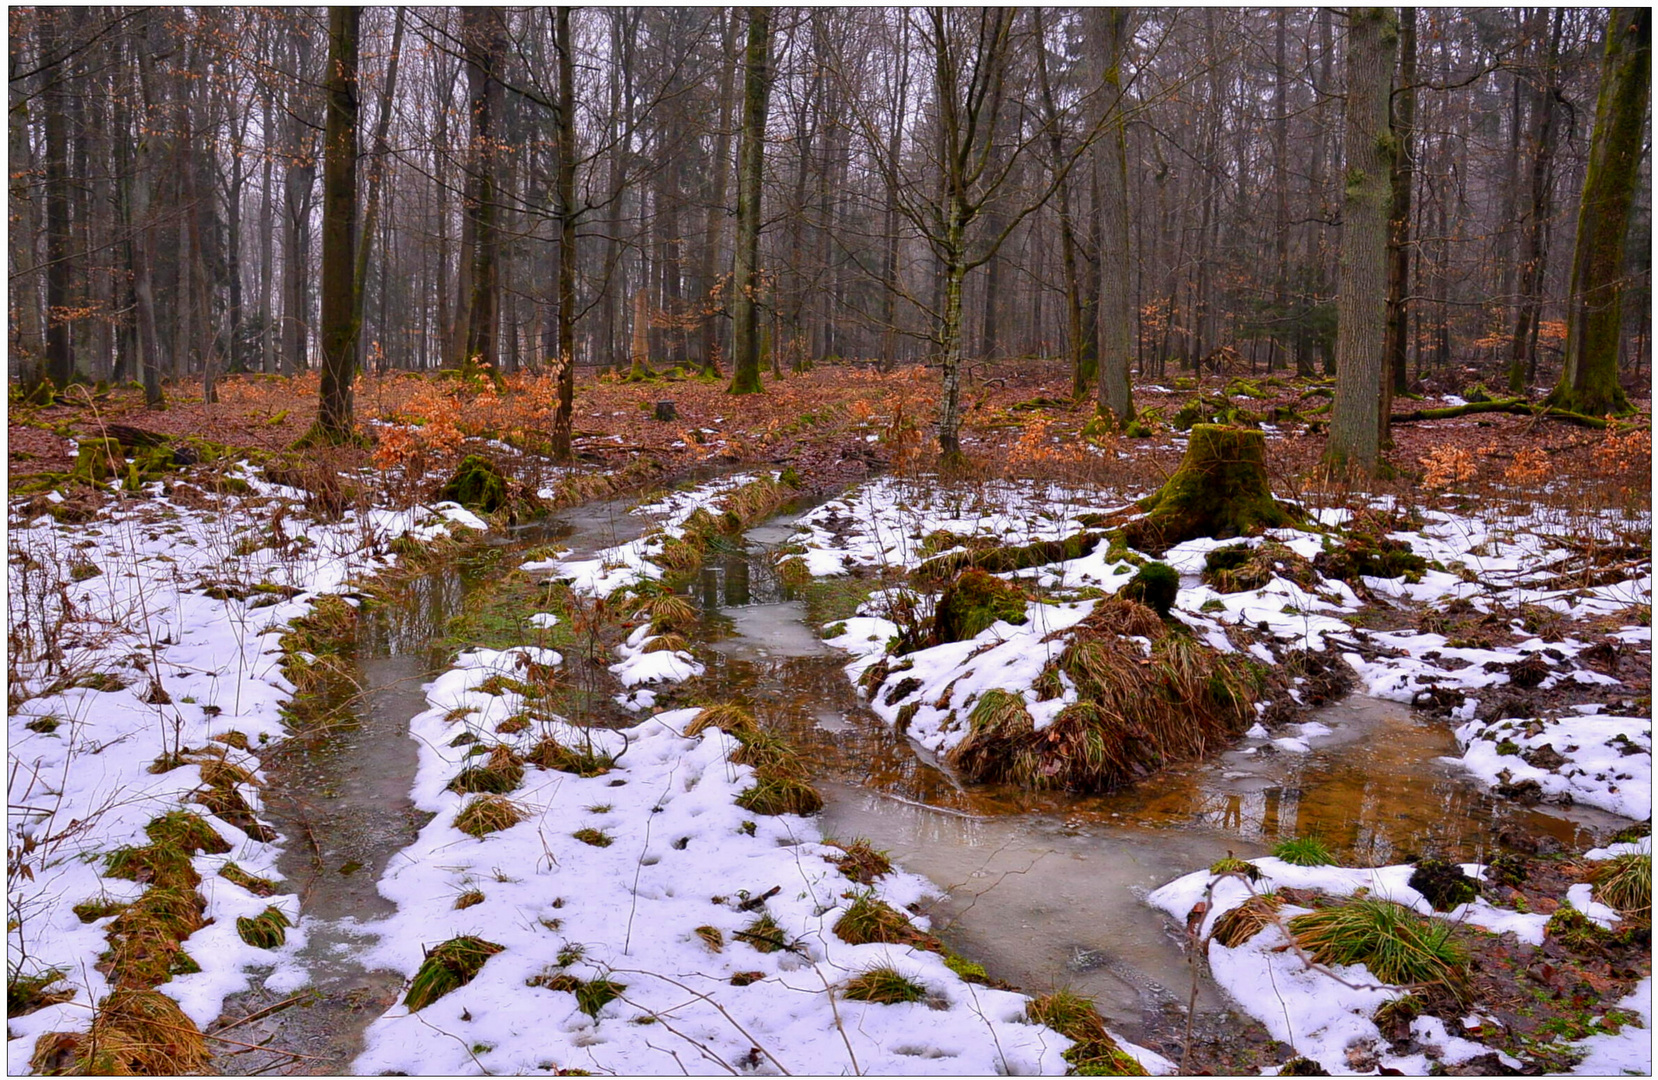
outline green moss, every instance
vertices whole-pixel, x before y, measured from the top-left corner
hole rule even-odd
[[[1439,859],[1425,858],[1418,861],[1408,883],[1425,897],[1436,911],[1449,911],[1464,903],[1472,902],[1479,894],[1479,883],[1464,873],[1459,866]]]
[[[263,897],[273,895],[277,890],[277,884],[272,880],[250,874],[232,861],[220,869],[219,875],[227,880],[244,888],[256,895]]]
[[[944,590],[935,607],[932,639],[934,643],[946,643],[971,639],[1000,620],[1019,625],[1026,621],[1026,596],[1018,587],[979,569],[969,569],[957,576]]]
[[[509,506],[509,496],[507,480],[493,462],[478,455],[468,454],[440,491],[440,498],[453,501],[469,509],[492,514]]]
[[[1177,543],[1198,537],[1231,538],[1262,528],[1294,525],[1301,517],[1300,513],[1272,499],[1265,464],[1265,438],[1259,431],[1202,424],[1194,426],[1182,463],[1159,491],[1141,504],[1147,515],[1125,527],[1125,536],[1133,546],[1156,554]]]
[[[1156,611],[1162,618],[1167,618],[1179,591],[1180,581],[1178,572],[1163,562],[1150,562],[1141,567],[1119,593],[1123,599],[1142,603]]]
[[[979,983],[984,983],[988,981],[987,971],[983,965],[969,960],[955,953],[947,951],[943,955],[944,962],[947,967],[965,981]]]
[[[1429,565],[1427,559],[1414,554],[1408,542],[1370,533],[1356,532],[1348,535],[1338,546],[1327,543],[1326,549],[1318,554],[1313,561],[1314,567],[1327,577],[1340,579],[1351,583],[1358,582],[1361,577],[1403,578],[1412,583],[1419,582]]]

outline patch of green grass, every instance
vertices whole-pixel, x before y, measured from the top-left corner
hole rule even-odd
[[[109,916],[118,914],[126,908],[129,904],[105,898],[80,902],[74,905],[72,909],[82,923],[90,923]]]
[[[1356,897],[1314,912],[1294,916],[1287,925],[1296,942],[1319,962],[1334,965],[1363,963],[1379,981],[1402,986],[1440,985],[1460,995],[1466,986],[1468,961],[1465,948],[1454,939],[1452,926],[1442,921],[1426,919],[1396,903],[1373,897]]]
[[[817,813],[823,806],[822,796],[810,785],[794,776],[763,769],[756,771],[754,783],[738,795],[736,802],[738,806],[759,814],[771,815],[794,814],[805,816]]]
[[[283,912],[271,905],[260,915],[253,917],[238,917],[237,922],[238,935],[248,944],[256,948],[271,949],[280,947],[285,941],[285,932],[292,924]]]
[[[789,944],[780,926],[769,913],[764,913],[742,930],[734,935],[762,953],[769,953],[788,948]]]
[[[152,820],[145,827],[146,834],[155,845],[168,845],[193,853],[221,854],[230,851],[231,847],[208,822],[199,816],[186,811],[173,811]]]
[[[880,1004],[892,1004],[923,1001],[927,993],[925,987],[907,977],[890,965],[882,965],[868,969],[848,981],[842,988],[842,997],[848,1000],[865,1001]]]
[[[1335,858],[1321,837],[1314,835],[1308,835],[1283,840],[1272,849],[1272,855],[1293,865],[1308,867],[1334,865]]]
[[[987,972],[983,965],[969,960],[955,953],[947,951],[943,954],[944,965],[965,981],[983,983],[987,981],[988,977]]]
[[[832,577],[813,578],[798,586],[797,594],[806,605],[809,625],[841,622],[856,615],[858,609],[880,585],[880,580],[852,575],[840,575]]]
[[[582,980],[566,973],[536,975],[526,984],[557,991],[568,992],[575,996],[579,1010],[596,1019],[605,1005],[621,996],[626,989],[626,985],[604,978]]]
[[[9,1017],[22,1015],[50,1005],[74,999],[75,991],[72,986],[60,986],[55,990],[50,988],[64,980],[66,974],[62,969],[48,968],[37,973],[25,975],[20,972],[8,972],[7,1001],[7,1013]]]
[[[588,845],[602,848],[610,846],[614,843],[614,839],[602,831],[591,828],[582,828],[571,834],[576,839]]]
[[[446,941],[430,951],[411,983],[404,1002],[410,1012],[416,1012],[450,992],[470,982],[491,956],[503,951],[505,947],[474,936],[461,936]]]

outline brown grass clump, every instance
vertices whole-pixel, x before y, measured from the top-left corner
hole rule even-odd
[[[1460,995],[1467,983],[1468,965],[1466,950],[1453,937],[1454,927],[1446,922],[1427,919],[1400,905],[1374,897],[1358,897],[1290,919],[1287,927],[1299,946],[1309,952],[1317,962],[1331,965],[1364,964],[1379,981],[1402,986],[1440,985]]]
[[[735,801],[740,806],[757,814],[772,815],[793,814],[808,816],[821,810],[823,806],[822,796],[807,783],[791,775],[785,775],[758,769],[753,785],[742,792]]]
[[[1212,940],[1228,948],[1234,948],[1250,939],[1276,920],[1276,914],[1282,906],[1282,900],[1274,894],[1251,895],[1243,904],[1228,911],[1217,920],[1210,936]]]
[[[874,943],[907,944],[936,951],[942,947],[938,941],[916,928],[903,914],[875,897],[871,890],[858,893],[852,903],[834,925],[833,931],[842,940],[853,945]]]
[[[202,817],[186,811],[173,811],[152,820],[145,827],[145,832],[153,844],[170,846],[191,853],[221,854],[231,850],[231,846]]]
[[[447,790],[457,793],[478,793],[505,794],[516,789],[522,781],[524,774],[523,764],[510,748],[504,745],[497,745],[491,749],[484,764],[467,766],[448,783]]]
[[[685,737],[693,737],[712,727],[740,738],[742,733],[757,730],[755,721],[751,714],[735,704],[724,703],[706,706],[689,722],[684,731]]]
[[[648,653],[664,651],[676,652],[689,650],[690,646],[686,638],[677,633],[665,632],[648,639],[641,652]]]
[[[1008,781],[1028,787],[1095,791],[1116,788],[1167,764],[1201,757],[1234,739],[1251,721],[1259,683],[1250,665],[1237,655],[1216,653],[1182,631],[1170,629],[1151,609],[1132,601],[1106,599],[1080,625],[1054,664],[1075,682],[1081,700],[1065,709],[1044,731],[1035,731],[1022,698],[999,690],[983,694],[970,717],[971,733],[949,753],[948,762],[971,781]],[[1148,640],[1150,656],[1135,638]]]
[[[615,766],[616,756],[590,748],[576,748],[568,747],[550,735],[540,740],[527,756],[526,760],[540,768],[566,772],[585,777],[602,775]]]
[[[685,597],[672,593],[638,596],[631,605],[631,613],[637,618],[642,618],[650,623],[653,633],[660,634],[679,631],[694,625],[697,620],[697,611]]]
[[[99,1004],[90,1031],[83,1034],[48,1033],[39,1038],[30,1066],[36,1073],[96,1075],[180,1075],[203,1072],[211,1061],[206,1042],[198,1028],[172,999],[151,989],[120,989],[114,991]]]
[[[454,822],[456,828],[468,834],[481,839],[485,834],[510,828],[524,819],[525,812],[509,799],[497,794],[485,794],[473,799],[458,814]]]
[[[847,843],[826,839],[825,844],[841,849],[845,854],[830,860],[845,876],[862,885],[871,885],[877,877],[892,872],[893,866],[885,852],[874,849],[869,840],[862,838],[855,838]]]
[[[887,964],[864,971],[847,982],[843,987],[842,996],[848,1000],[865,1001],[880,1004],[894,1004],[922,1001],[926,996],[926,988]]]

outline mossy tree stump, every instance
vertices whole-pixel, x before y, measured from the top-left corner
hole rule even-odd
[[[509,505],[509,495],[506,479],[492,461],[477,455],[467,455],[451,478],[440,491],[440,498],[453,501],[468,509],[493,513]]]
[[[1231,538],[1262,529],[1296,524],[1302,517],[1299,511],[1273,499],[1265,466],[1265,438],[1261,431],[1207,424],[1194,425],[1181,465],[1158,492],[1140,504],[1147,514],[1125,527],[1124,536],[1133,547],[1158,554],[1172,545],[1198,537]]]

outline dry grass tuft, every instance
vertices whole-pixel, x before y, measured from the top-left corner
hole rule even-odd
[[[830,859],[844,875],[861,885],[871,885],[876,878],[892,872],[893,866],[885,851],[876,850],[866,838],[855,838],[847,843],[831,840],[824,841],[827,845],[840,848],[844,855]]]
[[[477,797],[468,803],[458,814],[454,822],[455,828],[480,839],[488,833],[510,828],[524,819],[525,813],[518,805],[501,795],[485,794]]]
[[[723,703],[706,706],[686,725],[684,733],[686,737],[695,737],[709,728],[716,728],[741,739],[743,733],[757,731],[757,725],[751,714],[735,704]]]
[[[1253,937],[1276,919],[1276,914],[1282,906],[1282,900],[1274,894],[1251,895],[1243,904],[1228,911],[1217,920],[1210,936],[1212,940],[1227,948],[1234,948]]]
[[[857,894],[852,903],[834,925],[833,932],[842,940],[852,945],[875,943],[908,944],[923,948],[938,949],[938,942],[919,930],[901,913],[875,897],[873,891],[867,890]]]
[[[922,1001],[926,996],[925,987],[907,977],[889,965],[881,965],[864,971],[850,980],[843,986],[842,995],[847,1000],[865,1001],[880,1004],[893,1004]]]
[[[448,783],[447,790],[457,793],[476,793],[505,794],[516,789],[522,781],[524,774],[523,762],[506,745],[497,745],[491,749],[484,764],[467,766]]]
[[[183,1075],[203,1072],[211,1061],[205,1039],[197,1027],[172,999],[153,990],[120,988],[108,995],[99,1005],[90,1030],[83,1034],[48,1033],[39,1038],[30,1066],[37,1073],[96,1075]]]
[[[615,766],[616,759],[613,755],[590,748],[579,749],[568,747],[550,735],[540,740],[526,757],[528,761],[542,768],[571,773],[585,778],[605,774]]]
[[[1641,921],[1651,922],[1652,861],[1650,853],[1626,853],[1598,863],[1592,874],[1595,898],[1626,916]]]
[[[1181,631],[1171,630],[1151,609],[1131,601],[1105,599],[1081,625],[1054,664],[1075,683],[1081,700],[1065,709],[1043,732],[1035,731],[1021,696],[992,690],[981,697],[970,717],[971,733],[949,753],[948,762],[971,781],[1008,781],[1027,787],[1095,791],[1116,788],[1169,763],[1201,757],[1234,739],[1251,721],[1259,681],[1248,663],[1235,654],[1219,654]]]

